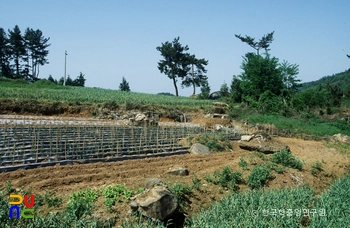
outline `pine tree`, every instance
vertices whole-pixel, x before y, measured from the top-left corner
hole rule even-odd
[[[129,84],[123,76],[122,81],[119,86],[119,89],[122,91],[130,92],[130,89]]]
[[[13,59],[15,64],[15,78],[22,78],[22,76],[20,70],[20,65],[22,61],[26,61],[26,54],[25,43],[21,34],[21,32],[18,26],[17,24],[13,30],[9,30],[9,51],[10,59]]]
[[[188,87],[193,86],[193,95],[197,94],[196,93],[196,87],[199,87],[204,85],[206,79],[207,80],[208,79],[206,75],[204,75],[207,71],[204,67],[208,65],[208,61],[204,59],[198,59],[194,56],[196,55],[191,55],[188,60],[190,65],[191,65],[191,69],[188,74],[181,83],[182,87]]]
[[[27,28],[25,32],[24,39],[26,45],[28,57],[27,58],[28,76],[31,80],[35,80],[38,78],[39,74],[39,67],[43,65],[48,63],[48,60],[46,58],[49,52],[47,48],[51,45],[46,42],[48,42],[50,38],[44,38],[41,31],[39,29],[35,30],[28,28]],[[31,67],[31,73],[30,71],[29,67],[30,69]]]
[[[178,96],[177,80],[185,78],[187,74],[190,69],[189,63],[189,54],[185,52],[189,50],[188,46],[182,46],[179,41],[180,37],[176,37],[172,43],[168,42],[162,43],[162,45],[157,47],[156,49],[161,52],[161,56],[165,59],[158,62],[158,68],[160,72],[166,74],[173,82],[175,88],[176,96]]]
[[[2,76],[9,77],[11,74],[10,65],[9,67],[8,46],[8,38],[6,33],[4,29],[2,28],[0,28],[0,73]]]

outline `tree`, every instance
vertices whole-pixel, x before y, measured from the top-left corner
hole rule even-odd
[[[1,75],[6,77],[10,77],[11,73],[11,69],[10,71],[8,52],[9,52],[8,45],[8,38],[6,33],[4,29],[2,28],[0,28],[0,67]]]
[[[237,103],[238,103],[242,102],[242,98],[243,92],[241,85],[241,81],[242,82],[238,77],[234,75],[231,82],[230,94],[232,102]]]
[[[182,46],[179,41],[180,37],[176,37],[172,43],[168,42],[162,43],[162,45],[155,48],[162,54],[160,55],[164,57],[164,60],[160,60],[158,63],[158,68],[160,72],[166,74],[173,82],[175,88],[176,96],[178,96],[178,92],[177,81],[179,78],[182,79],[185,77],[190,69],[189,65],[190,63],[190,58],[189,54],[184,52],[189,50],[188,46]]]
[[[271,42],[273,41],[273,37],[274,31],[270,33],[267,33],[269,34],[263,36],[259,41],[255,41],[255,38],[253,38],[249,36],[242,37],[241,35],[236,35],[235,33],[235,36],[243,42],[247,43],[250,46],[257,51],[257,55],[259,55],[260,49],[265,49],[265,51],[269,51],[268,47],[269,47]]]
[[[283,78],[281,73],[281,69],[279,69],[278,59],[270,56],[267,52],[264,57],[253,53],[248,53],[244,58],[241,68],[245,71],[240,75],[242,81],[241,85],[245,95],[251,97],[253,100],[258,101],[261,94],[268,90],[272,93],[278,96],[280,95],[281,91],[284,87],[283,82]]]
[[[56,80],[51,76],[53,75],[49,75],[48,80],[56,84],[58,84],[57,80]]]
[[[51,45],[46,42],[48,42],[50,38],[44,38],[41,31],[39,29],[35,30],[28,28],[27,28],[24,35],[24,40],[26,44],[27,51],[28,57],[27,59],[28,63],[28,68],[31,68],[31,73],[28,74],[28,77],[32,79],[30,80],[35,80],[38,78],[39,74],[39,67],[43,65],[48,63],[48,60],[46,58],[49,52],[47,48]],[[29,69],[28,72],[30,71]]]
[[[229,88],[226,82],[225,82],[221,85],[220,90],[220,96],[223,97],[228,97],[230,96],[229,89]]]
[[[186,76],[182,82],[182,87],[186,87],[193,86],[193,95],[197,94],[195,88],[198,87],[203,86],[206,79],[207,80],[208,79],[206,75],[203,74],[207,72],[206,68],[204,67],[208,65],[208,60],[202,59],[196,59],[195,55],[191,55],[190,57],[189,55],[189,63],[191,67],[190,73]]]
[[[9,30],[9,48],[10,58],[14,60],[16,72],[15,75],[16,78],[21,78],[20,65],[21,61],[26,61],[26,52],[25,43],[21,34],[21,32],[17,24],[13,30]]]
[[[85,80],[84,75],[81,71],[80,74],[73,82],[73,85],[76,86],[84,87],[86,79]]]
[[[130,92],[130,89],[129,84],[123,76],[122,81],[119,86],[119,89],[122,91]]]
[[[205,79],[201,88],[201,92],[198,97],[201,99],[208,99],[210,94],[210,88],[207,78],[206,81]]]

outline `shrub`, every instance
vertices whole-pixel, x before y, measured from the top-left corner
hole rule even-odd
[[[265,164],[261,164],[253,168],[249,176],[248,177],[248,185],[252,188],[257,188],[265,184],[267,180],[267,179],[271,178],[271,171]]]
[[[298,159],[292,155],[289,151],[283,150],[282,151],[274,153],[271,158],[270,161],[274,162],[275,163],[283,165],[288,167],[297,169],[302,170],[303,166],[303,163]]]
[[[220,186],[229,188],[235,190],[239,189],[238,188],[236,185],[237,183],[241,183],[243,181],[242,174],[241,172],[237,171],[235,171],[233,172],[230,166],[224,166],[221,172],[219,171],[215,171],[212,178],[210,175],[206,175],[205,178],[205,180],[212,183],[216,185],[220,185]]]

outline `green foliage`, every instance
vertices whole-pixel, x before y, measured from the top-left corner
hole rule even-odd
[[[158,68],[160,72],[166,74],[173,82],[175,88],[176,96],[178,96],[178,89],[176,83],[178,79],[182,79],[186,77],[187,73],[190,69],[189,62],[189,55],[190,54],[186,53],[189,49],[187,45],[183,47],[179,41],[180,37],[176,37],[172,43],[168,42],[162,43],[162,45],[155,48],[160,52],[164,59],[158,62]]]
[[[220,185],[222,187],[226,187],[233,190],[238,190],[238,186],[235,185],[242,182],[243,182],[242,173],[238,171],[232,171],[231,167],[229,166],[224,166],[221,172],[219,171],[215,171],[213,175],[214,176],[209,175],[209,174],[205,176],[205,180],[212,183],[216,185]]]
[[[295,117],[293,118],[289,118],[278,115],[249,114],[247,114],[248,110],[244,112],[244,118],[248,118],[250,123],[255,124],[255,123],[274,124],[277,128],[282,129],[287,129],[291,130],[293,134],[305,134],[319,136],[332,135],[340,133],[350,135],[350,124],[340,124],[345,129],[340,129],[336,126],[340,123],[334,122],[324,121],[316,118],[316,116],[311,113],[301,113],[300,116],[305,119],[299,119]],[[238,110],[239,114],[243,112]]]
[[[330,187],[327,191],[323,192],[320,198],[316,203],[316,208],[322,208],[325,212],[325,216],[317,216],[313,218],[310,227],[320,227],[324,226],[333,227],[350,227],[350,220],[347,218],[350,213],[350,191],[349,193],[350,185],[350,175],[346,175],[346,176],[335,181]]]
[[[270,50],[268,48],[272,42],[273,41],[273,37],[274,31],[270,33],[267,33],[269,34],[263,36],[259,41],[255,41],[255,40],[256,39],[246,35],[245,37],[238,35],[235,34],[235,36],[243,42],[248,44],[250,46],[257,51],[257,55],[259,55],[260,49],[264,49],[266,51]]]
[[[158,93],[157,95],[170,96],[175,96],[175,95],[168,92],[160,92],[162,93]]]
[[[280,98],[274,94],[269,90],[267,90],[262,94],[261,94],[258,101],[259,103],[259,109],[261,113],[279,113],[279,112],[283,107],[283,105]]]
[[[200,99],[208,99],[210,94],[210,87],[208,81],[209,80],[205,80],[202,85],[201,90],[201,92],[198,97]]]
[[[96,201],[98,197],[98,191],[96,191],[91,189],[87,189],[85,190],[81,190],[77,192],[74,192],[70,197],[70,201],[76,201],[81,198],[84,198],[86,201],[91,203]]]
[[[224,82],[221,86],[220,89],[220,96],[222,97],[226,97],[226,98],[230,96],[228,84],[227,86],[227,83]]]
[[[242,82],[238,77],[234,75],[231,82],[230,91],[230,97],[232,102],[234,103],[238,103],[242,102],[243,88],[242,90],[241,82]]]
[[[275,163],[280,164],[284,166],[297,169],[302,170],[303,166],[303,163],[298,159],[294,156],[293,156],[291,152],[284,150],[282,150],[282,151],[274,153],[271,158],[270,161]]]
[[[259,165],[254,167],[248,177],[248,184],[252,189],[257,188],[265,184],[268,179],[271,178],[271,171],[265,164],[261,164]]]
[[[323,85],[329,84],[332,86],[336,85],[339,86],[342,91],[346,91],[347,88],[350,84],[350,72],[349,70],[345,70],[345,71],[331,75],[332,76],[325,76],[320,79],[315,81],[302,83],[300,89],[301,91],[309,89],[315,89],[319,88],[320,84]]]
[[[187,64],[191,65],[191,70],[189,70],[189,72],[186,76],[181,83],[182,87],[188,87],[193,86],[193,95],[197,94],[195,88],[197,87],[204,86],[207,80],[208,79],[206,75],[204,75],[207,71],[204,67],[208,65],[208,61],[204,59],[197,59],[194,54],[187,57],[189,58],[188,59]]]
[[[187,220],[186,227],[261,227],[269,227],[273,228],[286,227],[296,228],[301,227],[305,227],[307,222],[303,220],[303,214],[302,209],[317,209],[317,215],[313,216],[310,213],[311,224],[314,220],[323,219],[318,214],[323,207],[322,205],[316,207],[315,203],[319,202],[313,190],[308,187],[304,186],[291,189],[274,190],[258,189],[245,191],[244,193],[235,192],[222,200],[218,203]],[[343,226],[338,226],[333,222],[331,227],[347,227],[348,222],[346,213],[339,213],[333,218],[329,216],[329,220],[337,221],[339,218],[344,220]],[[325,222],[310,226],[311,227],[325,227]],[[328,205],[337,205],[333,199]],[[331,208],[327,208],[327,210],[337,211],[336,207]],[[288,213],[292,213],[291,216],[287,216]],[[272,215],[275,211],[277,216]],[[299,211],[299,214],[295,211]]]
[[[51,193],[48,191],[46,191],[44,197],[45,201],[50,209],[52,207],[57,207],[61,205],[63,200],[62,199],[62,198],[57,197],[56,198],[55,193]]]
[[[113,186],[111,185],[101,191],[102,196],[106,197],[105,198],[104,204],[106,205],[110,213],[111,211],[112,213],[112,208],[115,203],[115,202],[119,202],[123,199],[122,198],[126,199],[130,199],[133,193],[132,190],[128,189],[123,185],[121,185],[118,184]]]
[[[244,157],[240,157],[240,160],[238,164],[240,167],[245,167],[249,164],[244,160]]]
[[[172,107],[176,106],[180,108],[187,108],[188,110],[201,108],[202,107],[210,107],[212,102],[207,100],[199,100],[186,97],[175,97],[152,95],[154,94],[135,93],[131,92],[127,93],[117,90],[112,90],[95,88],[67,87],[59,86],[54,88],[52,87],[35,87],[39,89],[33,90],[30,83],[28,83],[20,79],[15,80],[0,78],[0,98],[5,99],[15,99],[23,101],[31,100],[35,100],[40,102],[44,101],[61,102],[74,103],[76,102],[93,104],[92,103],[116,102],[119,104],[123,104],[142,105],[154,105]],[[42,83],[40,81],[36,83]]]
[[[232,151],[232,143],[227,138],[222,135],[206,134],[199,135],[199,136],[193,140],[191,144],[196,143],[196,142],[202,144],[206,146],[211,150],[209,151],[218,152],[225,151],[231,149]]]
[[[27,28],[23,36],[18,25],[16,25],[13,30],[8,30],[8,36],[5,32],[1,27],[0,34],[0,64],[2,75],[9,78],[13,78],[22,79],[31,82],[38,80],[39,71],[39,67],[48,63],[46,58],[48,54],[47,48],[51,45],[48,44],[49,38],[45,38],[42,33],[39,29],[35,30]]]
[[[175,183],[169,190],[175,195],[178,200],[179,200],[180,204],[184,201],[185,197],[185,195],[187,195],[191,193],[193,189],[190,185],[189,187],[186,183]]]
[[[119,86],[119,88],[121,91],[130,92],[130,89],[129,84],[123,76],[122,81]]]
[[[84,215],[85,216],[90,215],[93,209],[93,205],[92,202],[88,201],[88,199],[84,198],[78,198],[78,199],[70,201],[67,205],[67,211],[69,214],[74,215],[76,220],[82,219]]]

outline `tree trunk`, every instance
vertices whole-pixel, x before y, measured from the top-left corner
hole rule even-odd
[[[178,89],[176,83],[175,77],[173,77],[173,83],[175,88],[176,94],[177,97],[178,95]]]

